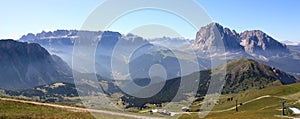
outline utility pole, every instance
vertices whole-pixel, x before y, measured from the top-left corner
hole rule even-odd
[[[284,105],[287,101],[283,99],[281,100],[282,106],[282,116],[286,115],[285,114],[284,109],[285,109],[285,105]]]
[[[238,112],[238,99],[236,99],[236,112]]]

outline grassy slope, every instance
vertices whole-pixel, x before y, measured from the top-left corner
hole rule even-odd
[[[273,115],[280,115],[282,111],[278,110],[281,109],[281,105],[280,100],[284,98],[288,101],[286,105],[289,106],[300,106],[299,99],[300,101],[300,83],[288,85],[280,86],[276,86],[260,90],[254,90],[239,94],[226,95],[222,95],[220,98],[219,103],[214,107],[213,111],[218,111],[227,109],[235,106],[235,99],[237,99],[239,103],[242,103],[263,96],[270,95],[270,97],[263,98],[243,105],[239,107],[239,112],[235,112],[235,110],[226,111],[222,112],[212,112],[205,118],[226,118],[243,119],[247,118],[251,119],[256,118],[265,118],[270,119],[277,118]],[[187,119],[197,119],[197,115],[193,114],[189,115],[186,114],[181,117]],[[233,101],[227,101],[227,98],[231,98],[229,97],[233,97],[234,99]]]
[[[93,118],[89,113],[77,112],[73,112],[62,109],[55,108],[51,107],[47,107],[30,104],[25,104],[16,102],[4,101],[0,100],[0,117],[3,118],[87,118],[91,119]]]
[[[22,118],[27,119],[31,118],[54,119],[80,119],[93,119],[96,117],[93,117],[90,113],[84,112],[75,112],[69,111],[65,109],[56,108],[52,107],[42,106],[30,104],[26,104],[17,102],[5,101],[0,100],[0,119],[11,119]],[[124,117],[110,115],[102,114],[98,114],[94,116],[98,117],[96,118],[114,119],[116,118],[121,119],[128,119]]]
[[[246,90],[253,89],[259,89],[270,86],[275,85],[279,85],[282,83],[278,82],[277,84],[272,83],[279,79],[270,67],[254,60],[250,59],[246,59],[242,59],[233,61],[228,63],[227,65],[226,82],[223,92],[227,93],[237,93],[242,92]]]

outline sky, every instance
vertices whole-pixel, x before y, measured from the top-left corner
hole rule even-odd
[[[300,30],[297,29],[300,28],[300,17],[299,13],[300,9],[300,0],[222,0],[195,0],[207,13],[211,17],[212,21],[217,22],[226,27],[234,29],[238,32],[242,32],[246,30],[262,30],[279,41],[283,41],[287,40],[292,41],[300,41]],[[29,33],[38,33],[42,31],[53,31],[59,29],[70,29],[68,30],[81,29],[82,25],[87,18],[104,0],[27,0],[2,0],[0,3],[0,39],[18,39],[23,35]],[[188,38],[194,38],[197,31],[187,28],[181,35]],[[126,27],[131,25],[123,25],[118,25],[112,26],[112,30],[118,31],[122,33],[126,31]],[[167,23],[174,19],[174,16],[168,15],[163,15],[168,18],[163,22]],[[152,16],[153,13],[143,14],[146,16],[139,16],[140,18]],[[176,28],[184,28],[187,24],[181,23]],[[137,24],[142,19],[136,19]],[[198,13],[190,13],[196,15]]]

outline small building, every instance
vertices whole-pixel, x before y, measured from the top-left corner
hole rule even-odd
[[[294,107],[288,107],[288,111],[289,110],[293,113],[291,114],[300,115],[300,110],[298,108]]]
[[[190,108],[188,107],[182,107],[182,109],[180,109],[184,112],[190,112]]]
[[[171,115],[171,113],[169,111],[161,109],[159,109],[158,108],[157,113],[164,115],[172,116]]]

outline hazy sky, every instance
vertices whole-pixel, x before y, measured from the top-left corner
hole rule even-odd
[[[226,27],[237,30],[239,32],[246,30],[251,30],[258,29],[263,31],[280,41],[288,40],[293,41],[300,41],[300,22],[299,24],[300,18],[300,1],[298,0],[221,0],[196,0],[206,11],[213,21],[217,22]],[[53,31],[57,29],[79,29],[88,16],[103,0],[2,0],[0,3],[0,39],[8,39],[6,38],[18,39],[23,35],[29,33],[37,33],[43,31]],[[188,30],[183,35],[186,37],[194,38],[195,32],[196,31]],[[120,30],[115,28],[113,29],[122,32],[122,26],[120,26]],[[193,14],[197,13],[190,13]]]

